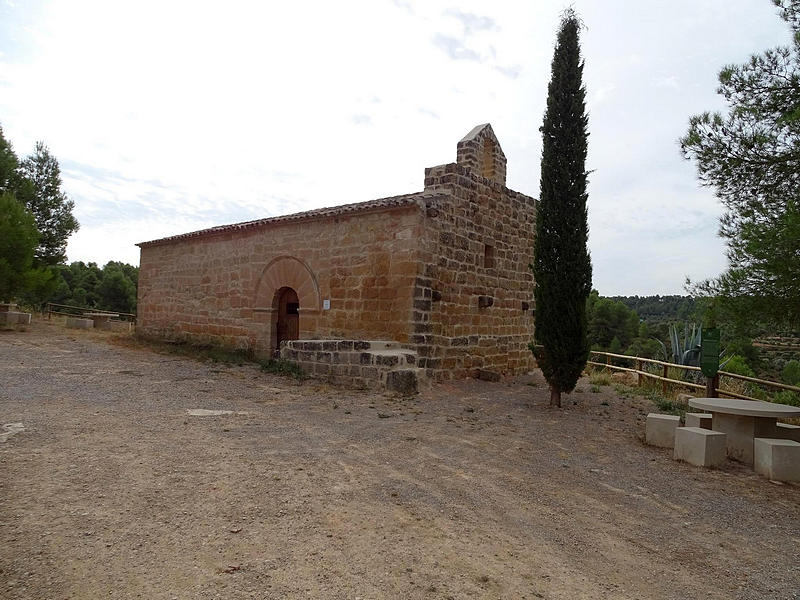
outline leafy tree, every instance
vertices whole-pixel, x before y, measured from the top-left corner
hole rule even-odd
[[[0,128],[0,193],[5,192],[14,192],[19,164],[18,159],[10,143],[5,138],[3,134],[2,128]]]
[[[586,302],[591,290],[591,263],[587,245],[588,231],[586,201],[587,175],[585,164],[587,150],[588,120],[585,110],[585,89],[582,83],[583,62],[580,55],[579,38],[580,21],[573,9],[567,9],[562,16],[552,63],[551,79],[548,88],[547,107],[542,128],[543,144],[541,167],[541,188],[537,214],[533,269],[535,284],[535,344],[533,349],[541,369],[550,386],[550,406],[561,406],[561,392],[572,392],[588,358]]]
[[[600,297],[596,290],[592,290],[587,305],[588,335],[590,346],[602,349],[610,349],[610,345],[613,338],[617,338],[621,347],[626,347],[639,333],[639,319],[637,314],[620,302],[608,297]]]
[[[39,244],[35,253],[35,258],[38,263],[44,265],[55,265],[65,261],[67,238],[80,227],[72,212],[74,204],[61,189],[60,166],[43,142],[37,142],[34,154],[24,159],[20,165],[19,173],[21,178],[16,190],[17,199],[24,203],[30,212],[34,214],[40,235]]]
[[[10,301],[17,298],[26,288],[31,272],[34,253],[38,240],[38,235],[34,218],[14,196],[7,192],[3,192],[0,196],[0,301]]]
[[[136,287],[132,281],[124,274],[122,270],[114,267],[108,268],[111,263],[108,264],[104,270],[102,279],[97,289],[97,293],[99,297],[99,303],[107,310],[122,312],[128,312],[135,310],[136,296]]]
[[[728,114],[706,113],[692,117],[688,133],[680,140],[684,156],[695,161],[701,184],[712,187],[727,210],[721,221],[720,235],[727,239],[729,269],[717,278],[696,284],[695,291],[705,295],[719,296],[729,309],[746,319],[754,315],[779,323],[800,323],[800,222],[800,2],[796,0],[772,0],[795,35],[790,47],[779,47],[751,57],[746,64],[725,66],[720,73],[718,90],[729,106]]]

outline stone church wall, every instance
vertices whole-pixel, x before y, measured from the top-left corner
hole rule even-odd
[[[298,291],[300,303],[300,339],[340,338],[387,339],[405,343],[410,341],[414,284],[419,272],[419,240],[422,235],[423,205],[413,199],[399,206],[382,206],[379,210],[273,222],[250,228],[233,226],[214,233],[141,244],[138,316],[139,332],[156,337],[216,343],[268,353],[274,346],[274,299],[278,286],[289,285]],[[330,309],[325,309],[325,300],[330,300]]]
[[[492,378],[525,372],[535,365],[528,344],[533,338],[533,246],[536,205],[534,199],[506,188],[506,159],[489,123],[477,126],[457,143],[457,162],[426,169],[424,192],[220,227],[142,243],[137,328],[147,335],[223,344],[267,354],[277,348],[278,292],[291,287],[299,302],[299,339],[387,340],[416,351],[416,366],[435,380],[476,376]]]
[[[424,271],[415,300],[415,333],[413,340],[420,355],[419,366],[427,368],[429,374],[437,380],[489,374],[516,374],[533,369],[534,361],[528,346],[533,334],[533,278],[529,266],[533,261],[535,200],[507,188],[503,184],[479,175],[459,164],[449,164],[426,169],[425,191],[442,193],[438,199],[429,203],[426,236],[423,255]]]

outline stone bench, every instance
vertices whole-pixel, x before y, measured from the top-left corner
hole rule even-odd
[[[712,414],[708,413],[691,413],[687,412],[685,415],[685,427],[694,427],[711,430],[712,428]]]
[[[675,430],[674,449],[674,459],[684,461],[696,466],[707,467],[716,467],[722,464],[726,458],[726,434],[698,427],[682,427]]]
[[[131,321],[112,320],[108,320],[101,326],[104,330],[116,332],[129,333],[134,330],[134,325]]]
[[[675,432],[680,424],[680,417],[671,415],[667,415],[654,413],[647,414],[646,425],[646,433],[645,440],[648,445],[667,448],[674,448]]]
[[[754,470],[771,480],[797,483],[800,482],[800,443],[795,440],[767,438],[754,438]]]
[[[76,317],[66,317],[66,328],[86,329],[90,329],[94,327],[94,322],[92,319],[88,319]]]
[[[92,320],[94,328],[103,329],[107,329],[109,321],[114,318],[119,317],[119,313],[95,312],[85,312],[82,317]]]
[[[0,313],[0,324],[11,325],[30,325],[31,321],[31,313],[20,312],[16,311],[5,311]]]
[[[776,423],[776,437],[783,439],[789,439],[800,443],[800,426],[783,423]]]

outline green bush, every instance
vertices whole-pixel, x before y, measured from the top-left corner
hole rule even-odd
[[[752,368],[748,364],[745,358],[739,355],[733,355],[725,364],[721,370],[740,375],[751,377],[755,377],[756,375]]]
[[[743,338],[739,337],[730,340],[722,344],[726,354],[738,355],[744,358],[749,366],[758,369],[761,362],[758,349],[752,345],[752,341],[748,338]]]
[[[800,406],[800,396],[796,393],[789,390],[783,390],[776,393],[772,396],[772,401],[778,403],[794,406]]]
[[[797,386],[800,385],[800,361],[793,359],[788,361],[782,370],[781,375],[783,382],[789,385]]]
[[[745,394],[754,398],[761,400],[767,401],[770,399],[768,393],[762,388],[758,385],[753,383],[747,383],[745,390]]]

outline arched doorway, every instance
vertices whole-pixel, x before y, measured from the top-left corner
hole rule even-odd
[[[276,345],[275,349],[279,350],[282,341],[295,340],[299,339],[299,301],[298,296],[295,290],[289,287],[282,287],[276,293],[277,315],[276,330]]]

